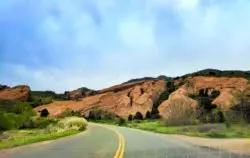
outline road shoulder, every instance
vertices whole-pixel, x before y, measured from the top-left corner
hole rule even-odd
[[[180,140],[190,143],[194,145],[220,150],[223,150],[238,154],[245,154],[250,155],[250,140],[249,138],[245,139],[245,138],[222,139],[206,138],[193,137],[180,135],[167,135],[169,138],[169,136],[174,138]]]

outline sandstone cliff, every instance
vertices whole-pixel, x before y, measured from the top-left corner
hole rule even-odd
[[[190,97],[192,95],[199,95],[200,91],[203,89],[207,89],[209,96],[215,90],[220,92],[219,96],[217,97],[213,100],[213,104],[215,104],[223,109],[227,109],[233,105],[238,103],[237,94],[244,91],[250,84],[249,81],[243,78],[239,78],[233,77],[234,78],[222,77],[210,77],[198,76],[196,77],[189,77],[183,80],[179,79],[175,81],[175,84],[180,86],[176,91],[171,94],[170,93],[169,99],[165,101],[159,106],[158,110],[159,110],[161,115],[164,115],[165,109],[166,107],[174,102],[179,99],[184,100],[185,105],[188,106],[192,107],[197,106],[198,102]]]
[[[127,116],[130,114],[134,114],[138,111],[145,115],[147,111],[151,111],[154,103],[160,96],[165,90],[166,81],[162,80],[155,81],[154,80],[150,81],[143,81],[125,84],[120,85],[99,91],[100,94],[84,98],[78,101],[63,101],[55,102],[50,104],[37,107],[36,110],[39,111],[45,108],[49,110],[50,114],[54,116],[58,115],[64,111],[65,109],[69,108],[75,111],[79,111],[86,115],[88,115],[90,109],[97,106],[101,109],[112,112],[119,116]]]
[[[30,89],[30,87],[25,85],[21,85],[17,86],[10,88],[6,86],[1,90],[0,91],[0,99],[9,100],[23,101],[27,101],[29,97]]]

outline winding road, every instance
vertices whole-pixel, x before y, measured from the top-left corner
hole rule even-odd
[[[49,141],[21,147],[4,151],[0,154],[0,158],[124,158],[193,158],[246,158],[250,156],[233,154],[225,151],[215,150],[207,148],[198,147],[187,142],[176,139],[170,136],[163,135],[129,128],[95,124],[90,124],[87,130],[77,135],[64,138],[54,141]]]

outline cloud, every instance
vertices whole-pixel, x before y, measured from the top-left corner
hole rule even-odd
[[[250,2],[246,0],[139,0],[118,1],[114,0],[95,0],[91,1],[83,0],[40,0],[34,1],[24,0],[20,1],[14,0],[5,0],[0,2],[0,82],[11,85],[20,84],[30,84],[33,89],[40,90],[50,89],[60,92],[70,89],[74,89],[83,86],[98,89],[104,88],[136,77],[165,75],[174,76],[205,68],[234,69],[249,69],[250,65],[248,61],[250,57],[249,49],[250,31],[249,33],[250,22],[249,18],[250,14]]]

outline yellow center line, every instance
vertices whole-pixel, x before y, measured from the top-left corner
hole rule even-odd
[[[118,158],[123,158],[125,146],[125,140],[122,134],[120,134],[121,138],[122,146],[120,153],[120,157]]]
[[[121,149],[122,146],[120,133],[116,132],[118,131],[112,130],[117,134],[119,142],[118,148],[114,157],[115,158],[119,158],[120,153]]]
[[[113,131],[117,134],[119,141],[119,143],[118,148],[114,157],[115,158],[123,158],[125,146],[125,140],[122,134],[116,130],[112,128],[108,127],[105,127]]]
[[[116,152],[114,158],[123,158],[124,154],[125,146],[125,140],[122,134],[113,128],[105,126],[98,125],[105,128],[106,128],[115,132],[118,137],[119,142],[117,151]]]

